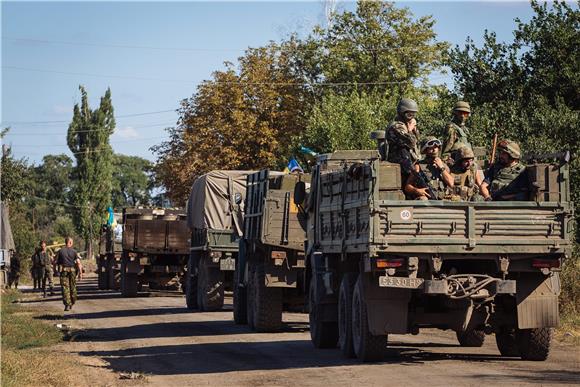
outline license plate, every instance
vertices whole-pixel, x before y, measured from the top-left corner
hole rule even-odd
[[[403,288],[412,289],[419,289],[423,288],[424,280],[420,278],[391,277],[389,276],[380,276],[379,279],[379,286],[382,287]]]
[[[220,270],[223,271],[234,271],[235,269],[235,260],[232,258],[226,258],[220,260]]]

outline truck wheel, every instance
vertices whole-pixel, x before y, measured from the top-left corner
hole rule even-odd
[[[98,279],[98,289],[101,290],[105,290],[106,288],[106,280],[105,265],[103,265],[102,260],[100,257],[97,265]]]
[[[138,275],[135,273],[128,273],[124,272],[121,276],[121,295],[124,297],[136,297],[138,290]]]
[[[188,309],[192,310],[198,308],[197,292],[197,276],[194,276],[194,266],[193,259],[190,255],[187,265],[187,270],[185,274],[186,278],[185,283],[185,291],[186,305]]]
[[[463,347],[482,347],[485,340],[485,332],[482,330],[471,329],[463,332],[456,332],[456,336],[460,345]]]
[[[525,329],[516,331],[516,339],[521,358],[525,360],[542,361],[546,360],[549,354],[553,330],[549,328],[536,328],[534,329]]]
[[[253,315],[254,321],[254,329],[259,332],[273,332],[281,329],[282,325],[282,288],[267,288],[265,282],[265,268],[264,264],[259,264],[255,266],[254,273],[255,296],[253,301],[254,311]]]
[[[210,266],[208,257],[203,257],[199,262],[197,283],[198,287],[197,292],[198,306],[200,311],[214,311],[222,309],[224,301],[224,283],[221,272],[218,268]]]
[[[239,325],[243,324],[247,324],[248,320],[247,309],[247,287],[240,287],[240,278],[242,274],[237,261],[236,265],[236,269],[234,273],[233,288],[233,308],[234,322]]]
[[[247,322],[249,327],[252,331],[255,327],[254,310],[254,301],[256,297],[255,286],[254,281],[255,283],[254,274],[254,265],[248,261],[248,279],[246,300]]]
[[[520,356],[519,350],[517,345],[516,336],[514,330],[506,327],[501,327],[499,332],[496,332],[495,336],[498,349],[501,355],[505,357],[516,357]]]
[[[360,274],[354,288],[352,304],[352,330],[354,351],[358,359],[364,362],[373,361],[380,361],[386,356],[387,348],[387,335],[372,335],[369,330],[368,316],[366,304],[363,294],[362,286],[363,287],[361,275]]]
[[[338,310],[339,346],[342,352],[347,358],[351,358],[355,356],[353,345],[352,330],[352,300],[353,292],[357,277],[357,273],[346,273],[343,277],[339,292]]]
[[[313,278],[310,283],[309,296],[309,320],[311,340],[316,348],[335,348],[338,340],[338,326],[337,322],[326,322],[322,321],[321,316],[323,306],[317,303],[316,304],[315,291],[315,281]]]

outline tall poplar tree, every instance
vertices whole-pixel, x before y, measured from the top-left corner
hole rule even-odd
[[[76,159],[75,177],[76,183],[72,189],[71,202],[75,206],[74,223],[79,234],[84,238],[87,255],[92,257],[92,242],[97,235],[100,226],[105,216],[107,207],[111,204],[112,178],[112,164],[113,154],[109,139],[115,128],[114,110],[112,105],[110,88],[106,91],[105,95],[101,98],[99,107],[92,111],[89,106],[87,94],[83,86],[79,86],[82,97],[80,106],[75,104],[73,117],[68,129],[67,140],[68,146]]]

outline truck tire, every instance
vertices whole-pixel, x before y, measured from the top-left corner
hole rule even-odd
[[[309,320],[311,340],[316,348],[335,348],[338,340],[338,322],[328,322],[322,321],[320,317],[321,313],[321,307],[327,307],[316,303],[315,292],[315,281],[313,278],[310,283],[309,296]]]
[[[123,272],[121,276],[121,295],[124,297],[135,297],[138,292],[138,275],[135,273],[129,273]]]
[[[248,272],[247,295],[246,309],[247,313],[247,321],[249,328],[253,330],[255,328],[254,323],[255,322],[254,315],[254,301],[256,296],[255,291],[254,266],[248,261]]]
[[[387,348],[388,335],[372,335],[369,330],[368,316],[366,304],[363,294],[362,274],[360,274],[354,288],[352,304],[352,330],[354,351],[358,359],[364,362],[375,361],[380,361],[386,356]]]
[[[106,279],[105,265],[103,264],[103,260],[102,258],[98,258],[97,270],[98,276],[98,289],[100,290],[104,290],[108,287],[106,287],[106,283],[107,277]]]
[[[241,270],[238,266],[239,262],[238,263],[239,259],[236,263],[236,268],[234,273],[233,288],[233,308],[234,322],[239,325],[246,324],[248,323],[247,302],[247,287],[240,287],[240,278],[242,275]]]
[[[485,339],[485,332],[482,330],[470,329],[463,332],[456,332],[456,336],[459,343],[462,347],[479,347],[483,346]]]
[[[186,278],[185,283],[185,291],[186,305],[189,310],[198,309],[197,288],[197,276],[194,275],[194,259],[190,256],[187,263],[187,270],[185,274]]]
[[[514,330],[507,327],[501,327],[499,331],[495,333],[497,347],[501,355],[505,357],[519,357],[520,355],[519,350],[517,345],[516,336]]]
[[[199,311],[216,311],[222,309],[224,301],[224,283],[221,272],[219,268],[210,266],[209,257],[203,256],[200,260],[198,269],[197,284],[197,300]]]
[[[354,288],[357,277],[357,273],[346,273],[343,277],[339,291],[338,314],[339,339],[338,340],[339,346],[344,356],[351,358],[355,357],[352,334],[352,300]]]
[[[524,329],[516,331],[516,337],[517,345],[520,355],[523,360],[542,361],[546,360],[549,354],[551,341],[553,332],[551,328],[536,328],[534,329]]]
[[[258,332],[272,332],[280,330],[282,326],[282,288],[268,288],[265,283],[265,267],[263,263],[255,265],[253,274],[254,276],[254,284],[255,294],[253,302],[253,308],[254,330]]]

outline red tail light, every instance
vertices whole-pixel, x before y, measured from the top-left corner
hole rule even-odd
[[[404,263],[405,260],[402,258],[399,258],[395,259],[377,259],[376,262],[376,267],[379,268],[395,268],[402,267]]]
[[[532,262],[532,266],[536,268],[559,268],[560,266],[560,260],[558,259],[533,259]]]

